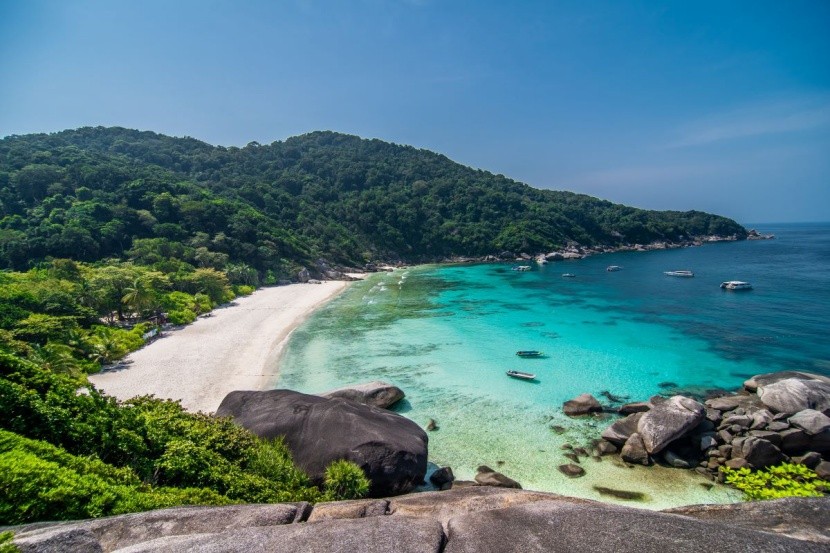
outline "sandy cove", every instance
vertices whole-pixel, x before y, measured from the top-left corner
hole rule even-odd
[[[172,331],[165,331],[164,336],[145,347],[128,355],[118,367],[90,376],[89,380],[106,393],[120,399],[149,394],[162,398],[181,400],[183,406],[191,411],[215,412],[226,394],[234,390],[260,390],[273,386],[279,376],[278,361],[292,331],[316,309],[343,291],[348,283],[339,281],[327,281],[320,284],[297,284],[261,289],[213,311],[212,316],[199,319],[191,325]]]

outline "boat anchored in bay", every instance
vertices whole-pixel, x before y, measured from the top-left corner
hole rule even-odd
[[[509,370],[505,372],[510,377],[523,380],[534,380],[536,376],[535,374],[518,371],[513,370]]]
[[[516,352],[517,356],[526,358],[539,357],[543,356],[543,352],[535,350],[521,350]]]
[[[694,273],[689,270],[676,270],[672,271],[664,271],[664,274],[668,276],[679,277],[686,277],[684,278],[694,277]]]
[[[752,286],[750,283],[742,281],[728,281],[721,283],[720,288],[727,290],[737,291],[744,290],[751,290]]]

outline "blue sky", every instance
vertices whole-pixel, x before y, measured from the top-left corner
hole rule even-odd
[[[645,208],[714,211],[743,222],[830,220],[830,4],[825,0],[681,2],[567,1],[509,2],[433,0],[275,1],[81,1],[0,0],[0,136],[53,131],[90,125],[118,125],[201,139],[213,144],[267,143],[314,130],[333,130],[431,149],[465,164],[499,173],[541,188],[567,189]]]

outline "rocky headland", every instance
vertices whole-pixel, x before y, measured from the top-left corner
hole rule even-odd
[[[724,481],[721,467],[761,469],[784,462],[802,463],[827,481],[830,476],[830,378],[805,372],[784,371],[754,376],[747,380],[740,391],[700,401],[679,394],[669,397],[655,396],[646,401],[605,408],[623,415],[602,432],[602,438],[591,442],[581,449],[595,456],[618,454],[625,463],[647,465],[657,463],[681,469],[693,470],[715,480]],[[583,416],[601,409],[599,401],[586,393],[562,405],[564,412],[572,416]]]

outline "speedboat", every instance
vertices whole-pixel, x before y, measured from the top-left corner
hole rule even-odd
[[[608,266],[606,270],[609,272],[614,272],[622,270],[622,268],[621,266],[611,265],[612,266]]]
[[[664,271],[664,274],[668,276],[679,277],[694,277],[694,273],[689,270],[676,270],[672,271]]]
[[[512,270],[522,272],[531,270],[531,266],[525,265],[518,265],[520,266],[516,266],[512,267]]]
[[[751,290],[752,286],[750,283],[741,281],[728,281],[721,283],[720,287],[723,289],[735,291],[744,290]]]
[[[535,380],[535,374],[527,373],[519,371],[509,370],[505,372],[509,377],[525,380]]]
[[[534,350],[521,350],[516,352],[516,355],[520,357],[539,357],[543,355],[543,352]]]
[[[577,275],[570,273],[563,273],[561,276],[564,278],[573,278]]]

